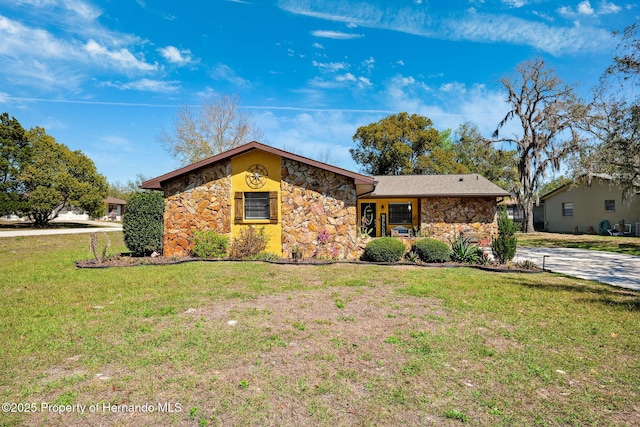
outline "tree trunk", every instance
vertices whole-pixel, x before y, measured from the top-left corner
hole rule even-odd
[[[528,197],[523,197],[523,201],[522,205],[523,209],[522,228],[522,232],[527,233],[531,233],[535,231],[534,226],[533,208],[534,206],[532,197],[526,198]]]

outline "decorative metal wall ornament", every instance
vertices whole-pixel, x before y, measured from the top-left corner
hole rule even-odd
[[[245,177],[245,179],[248,186],[253,189],[257,189],[261,188],[266,184],[268,176],[268,172],[266,168],[259,164],[255,164],[248,168]]]

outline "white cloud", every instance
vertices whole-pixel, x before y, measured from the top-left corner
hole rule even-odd
[[[315,48],[320,49],[325,49],[325,47],[321,44],[317,42],[316,42],[311,45]]]
[[[211,70],[209,74],[212,79],[216,80],[227,81],[237,86],[242,87],[248,87],[252,84],[247,80],[237,75],[235,71],[232,68],[225,64],[219,63]]]
[[[373,57],[369,57],[369,58],[363,61],[363,67],[370,72],[375,68],[375,60]]]
[[[115,62],[118,67],[122,67],[126,70],[151,71],[158,69],[158,63],[152,64],[148,63],[142,59],[138,58],[127,49],[123,48],[116,50],[111,50],[92,39],[85,44],[84,49],[93,58],[103,64],[107,64],[111,67]]]
[[[79,0],[63,0],[62,4],[66,9],[71,11],[80,17],[87,20],[93,20],[100,16],[102,12],[89,3]]]
[[[527,1],[523,0],[503,0],[503,3],[509,7],[518,8],[525,6],[527,3]]]
[[[621,7],[613,3],[609,3],[605,1],[602,1],[600,5],[598,12],[601,14],[614,14],[619,12],[623,9]]]
[[[590,3],[588,0],[585,0],[578,4],[578,6],[577,10],[579,14],[586,15],[592,15],[596,14]]]
[[[361,27],[376,28],[408,33],[424,37],[487,43],[507,43],[515,45],[527,45],[554,55],[570,54],[578,52],[610,51],[613,43],[608,30],[592,27],[561,26],[502,14],[452,12],[443,18],[427,13],[421,8],[413,6],[383,8],[373,3],[355,3],[344,0],[327,0],[322,2],[313,0],[279,0],[278,6],[291,13],[337,22],[355,22]],[[584,4],[583,11],[588,11]]]
[[[124,83],[116,83],[110,82],[102,83],[101,86],[117,88],[121,90],[134,90],[151,92],[162,93],[169,93],[174,92],[180,89],[180,84],[176,81],[166,81],[147,79],[142,79]]]
[[[162,48],[157,49],[163,57],[173,64],[181,65],[187,65],[195,62],[191,54],[191,51],[187,49],[183,49],[181,50],[173,46],[169,46]]]
[[[312,63],[313,66],[318,68],[323,71],[330,72],[335,72],[348,69],[349,68],[348,64],[340,62],[337,62],[323,63],[313,60]]]
[[[452,93],[454,92],[458,94],[462,94],[466,93],[466,87],[464,83],[456,82],[448,82],[450,83],[445,83],[441,85],[440,90],[443,92],[448,93]]]
[[[364,37],[364,35],[360,34],[346,33],[335,31],[317,30],[310,33],[316,37],[335,39],[340,40],[344,40],[355,39]]]
[[[583,16],[596,17],[600,15],[616,14],[622,10],[622,7],[606,1],[601,1],[596,11],[589,1],[590,0],[585,0],[580,2],[575,10],[568,6],[563,6],[558,9],[558,14],[571,18],[579,16]]]

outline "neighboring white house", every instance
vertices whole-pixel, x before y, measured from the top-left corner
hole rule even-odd
[[[636,195],[630,200],[624,202],[621,188],[613,183],[610,176],[599,174],[593,176],[590,182],[587,177],[581,178],[577,184],[567,184],[541,197],[544,208],[544,220],[545,230],[553,232],[599,233],[601,223],[606,219],[613,234],[631,234],[640,235],[640,196]]]
[[[105,201],[106,205],[106,213],[105,220],[115,220],[119,221],[122,220],[122,216],[124,213],[126,202],[125,200],[119,199],[112,197],[108,197]]]
[[[105,204],[105,213],[101,219],[104,220],[112,220],[121,221],[125,209],[126,201],[112,197],[107,197],[104,202]],[[61,209],[54,221],[61,222],[87,221],[91,219],[89,215],[82,209],[72,206],[68,206]],[[10,221],[28,221],[28,218],[11,214],[1,217],[0,219]],[[54,211],[52,215],[56,212]]]

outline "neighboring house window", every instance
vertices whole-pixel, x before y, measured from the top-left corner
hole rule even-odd
[[[389,211],[389,218],[388,222],[391,224],[411,224],[412,222],[411,203],[388,203]]]
[[[571,202],[567,203],[563,203],[562,206],[562,215],[566,217],[572,217],[573,215],[573,203]]]
[[[615,200],[605,200],[605,211],[610,212],[614,212],[615,210]]]
[[[272,222],[277,222],[278,217],[277,192],[235,192],[235,218],[236,222],[250,221],[255,220],[269,220]]]

